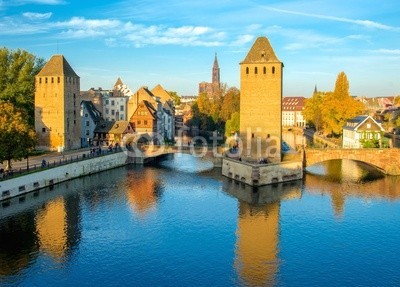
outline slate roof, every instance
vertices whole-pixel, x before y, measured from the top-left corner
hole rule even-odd
[[[360,115],[348,120],[347,121],[345,126],[343,126],[343,129],[354,131],[356,131],[363,123],[367,121],[367,119],[371,119],[377,125],[378,125],[381,131],[385,131],[384,130],[379,123],[381,122],[374,119],[370,116],[366,115]]]
[[[95,123],[97,123],[103,120],[101,112],[97,110],[97,109],[94,105],[92,101],[88,101],[84,100],[81,103],[81,105],[84,105],[86,109],[86,110],[89,114],[89,115]]]
[[[277,58],[273,49],[269,41],[266,37],[260,37],[256,39],[256,40],[248,53],[246,57],[241,63],[242,64],[262,63],[265,62],[280,62],[278,58]]]
[[[109,133],[109,132],[114,124],[116,122],[112,121],[108,121],[104,120],[104,121],[99,122],[96,126],[94,133]]]
[[[53,55],[51,58],[45,65],[37,75],[38,76],[60,76],[79,77],[72,68],[63,55]]]
[[[128,121],[103,121],[99,123],[98,123],[94,131],[94,133],[100,133],[119,134],[123,134],[124,132],[130,124]],[[134,130],[132,129],[131,129],[132,131]]]

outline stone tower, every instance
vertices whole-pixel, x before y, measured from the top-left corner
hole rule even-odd
[[[242,159],[249,161],[257,161],[261,158],[267,158],[273,162],[281,162],[282,114],[282,85],[283,63],[277,58],[273,49],[266,37],[258,37],[246,57],[240,64],[240,89],[241,93],[240,100],[240,136],[242,143]]]
[[[35,128],[38,138],[38,148],[48,150],[57,150],[59,151],[80,148],[80,102],[79,98],[80,88],[80,78],[75,72],[66,60],[63,55],[54,55],[35,77]]]

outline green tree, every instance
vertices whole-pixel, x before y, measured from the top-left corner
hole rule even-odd
[[[322,116],[324,132],[331,135],[335,136],[339,136],[342,132],[342,128],[348,120],[358,115],[364,111],[364,105],[360,102],[352,98],[349,93],[349,83],[346,75],[343,71],[338,76],[336,81],[335,88],[333,93],[328,93],[323,97],[322,106]]]
[[[228,137],[232,135],[235,132],[239,131],[240,127],[240,113],[237,111],[232,114],[230,119],[226,122],[225,127],[225,136]]]
[[[7,161],[6,169],[11,169],[11,159],[20,160],[25,157],[27,157],[30,151],[34,148],[36,141],[36,135],[34,130],[28,123],[26,113],[24,110],[16,108],[12,103],[0,103],[0,162]]]
[[[181,104],[181,100],[179,94],[178,96],[177,92],[173,91],[168,91],[168,93],[172,98],[174,102],[175,105],[178,106]]]
[[[302,112],[303,115],[309,124],[315,127],[316,131],[319,131],[322,127],[323,122],[322,121],[322,105],[324,93],[320,92],[315,92],[312,97],[308,99],[306,99],[304,108]]]
[[[34,102],[35,80],[35,76],[44,65],[44,60],[33,55],[26,51],[20,49],[13,51],[6,48],[0,48],[0,102],[7,102],[13,104],[16,108],[24,110],[26,113],[29,125],[34,126]]]

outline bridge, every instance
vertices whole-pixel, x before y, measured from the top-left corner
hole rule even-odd
[[[337,148],[331,149],[321,149],[305,148],[303,154],[303,163],[305,168],[314,164],[330,160],[341,159],[346,159],[358,161],[371,165],[377,168],[387,175],[400,175],[400,149],[396,148],[392,148],[382,149],[378,148],[364,149],[341,149]]]
[[[136,149],[130,153],[128,151],[128,162],[138,164],[144,164],[164,157],[170,154],[174,154],[178,153],[189,154],[195,157],[202,158],[211,161],[215,167],[222,167],[222,159],[226,148],[217,146],[216,147],[204,146],[162,146],[152,145],[150,146],[142,147],[141,150]]]

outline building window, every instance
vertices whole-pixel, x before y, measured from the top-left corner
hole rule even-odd
[[[275,72],[275,67],[273,65],[272,70],[272,74],[276,73]]]
[[[86,121],[86,126],[89,126],[90,124],[90,122],[88,121]]]
[[[141,124],[141,120],[138,120],[137,123],[139,126]]]
[[[42,81],[42,78],[39,78],[39,82],[41,85]]]
[[[144,125],[147,125],[148,123],[148,121],[146,120],[144,120]]]
[[[370,129],[371,128],[371,124],[369,123],[367,123],[367,129]]]
[[[254,72],[256,74],[258,74],[258,69],[259,68],[255,67]]]
[[[42,132],[45,133],[46,132],[46,128],[42,128]]]
[[[51,83],[54,83],[54,79],[55,78],[51,77]]]
[[[47,76],[45,79],[45,83],[47,84]]]
[[[249,74],[249,69],[250,68],[246,67],[246,74]]]
[[[89,136],[89,130],[86,130],[86,136]]]
[[[60,77],[58,77],[57,82],[60,83]]]
[[[113,106],[115,105],[115,101],[113,99],[111,102],[112,107]]]
[[[115,111],[113,110],[111,110],[111,115],[115,115]]]
[[[109,105],[109,100],[106,100],[106,105]]]
[[[109,109],[106,109],[105,112],[107,114],[109,114]]]
[[[85,115],[86,119],[88,116],[88,114],[86,112]]]
[[[266,74],[266,67],[263,67],[263,74]]]
[[[124,106],[122,104],[120,107],[120,111],[124,111]]]

